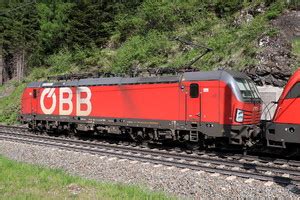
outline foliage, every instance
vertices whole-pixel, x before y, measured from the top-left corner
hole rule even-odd
[[[234,60],[233,68],[242,68],[254,63],[253,54],[245,54],[245,47],[252,49],[255,48],[255,41],[262,33],[274,34],[275,30],[272,32],[268,26],[268,20],[278,15],[283,9],[285,5],[280,1],[272,1],[266,2],[269,6],[266,12],[258,15],[249,23],[245,23],[237,27],[232,25],[234,17],[239,10],[258,6],[262,1],[247,2],[238,0],[224,2],[219,0],[198,2],[193,0],[187,1],[177,1],[173,2],[167,1],[162,2],[144,1],[138,8],[135,14],[129,15],[122,13],[116,16],[116,27],[115,38],[124,38],[129,37],[116,51],[116,59],[114,60],[112,70],[126,72],[129,68],[166,66],[179,67],[184,65],[203,51],[196,49],[174,42],[170,42],[174,37],[179,36],[186,38],[197,43],[204,44],[214,49],[213,53],[208,54],[193,65],[201,69],[212,69],[220,67],[231,60]],[[162,54],[155,49],[154,53],[148,52],[146,43],[151,43],[158,44],[159,41]],[[149,38],[149,33],[156,32],[161,33]],[[157,43],[152,41],[158,41]]]
[[[297,63],[298,61],[297,66],[295,66],[295,68],[300,67],[300,38],[295,38],[292,43],[293,51],[293,52],[297,57],[298,58],[297,61]]]
[[[292,9],[299,10],[300,8],[300,4],[299,0],[290,0],[288,6],[290,6],[288,7]]]
[[[235,12],[236,12],[241,9],[243,5],[241,0],[233,0],[229,1],[215,0],[214,2],[213,0],[214,9],[217,14],[219,17],[223,17],[227,15],[231,15]]]
[[[20,5],[14,1],[5,1],[0,5],[1,10],[4,11],[0,16],[0,53],[1,51],[4,60],[9,66],[13,62],[14,56],[18,54],[27,55],[24,61],[30,64],[32,63],[31,56],[36,48],[39,46],[36,39],[38,34],[37,32],[38,26],[38,13],[36,8],[34,4],[30,4],[25,7],[20,7],[18,11],[10,12],[7,11],[12,10],[16,7]],[[12,71],[9,73],[10,77],[9,78],[13,77],[12,72],[13,74],[12,68],[7,68]]]
[[[268,12],[267,13],[266,17],[270,20],[275,18],[280,15],[285,7],[285,5],[283,1],[278,1],[272,4],[271,5]]]
[[[56,54],[54,54],[49,56],[46,62],[49,66],[51,66],[50,70],[51,74],[61,74],[69,72],[72,67],[73,63],[73,54],[67,50],[66,50],[63,49]]]
[[[159,32],[155,31],[151,31],[144,37],[139,35],[132,37],[124,43],[122,47],[117,50],[115,58],[113,67],[116,72],[127,72],[128,69],[133,66],[133,68],[138,67],[154,67],[167,62],[168,56],[167,52],[169,51],[171,47],[170,43],[165,35]]]
[[[11,82],[11,86],[9,87],[13,87],[15,88],[13,92],[8,96],[7,96],[0,98],[0,122],[3,123],[8,124],[12,124],[16,123],[17,119],[18,119],[18,115],[20,112],[21,99],[21,95],[23,91],[27,84],[21,83],[22,84]]]
[[[3,157],[0,157],[0,194],[2,199],[173,199],[161,193],[157,193],[148,191],[143,188],[136,186],[127,186],[120,184],[114,184],[89,180],[73,176],[67,174],[61,170],[53,169],[47,169],[40,167],[9,160]],[[74,192],[72,188],[77,188]]]
[[[293,51],[295,54],[300,56],[300,38],[295,38],[293,41],[292,45],[293,47]]]
[[[69,15],[75,5],[71,3],[59,3],[57,4],[54,0],[51,4],[47,3],[40,3],[36,5],[38,11],[39,17],[39,25],[40,27],[38,31],[39,35],[38,36],[41,50],[43,54],[48,55],[52,54],[58,49],[64,47],[64,38],[67,36],[70,29],[69,19]]]
[[[18,12],[8,12],[10,13],[4,12],[0,17],[1,21],[0,32],[0,41],[3,47],[3,51],[4,55],[7,55],[14,52],[19,49],[32,49],[36,44],[35,40],[37,36],[36,29],[38,28],[37,11],[34,5],[29,5],[28,9],[24,8],[24,7],[19,9]],[[2,5],[5,7],[3,11],[8,10],[18,5],[17,3],[10,3]]]
[[[105,1],[102,1],[98,3],[87,3],[83,1],[79,1],[72,9],[72,11],[69,16],[70,18],[70,24],[69,22],[70,28],[66,41],[69,46],[80,45],[78,46],[88,47],[93,44],[100,47],[106,41],[110,34],[112,28],[109,23],[112,19],[113,14],[114,12],[114,8],[113,4],[110,4]]]

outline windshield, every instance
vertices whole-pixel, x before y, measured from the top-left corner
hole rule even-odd
[[[253,81],[247,79],[237,78],[235,79],[240,90],[242,97],[247,100],[252,99],[260,99],[260,96],[258,91]]]

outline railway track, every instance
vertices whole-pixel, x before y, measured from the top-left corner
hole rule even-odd
[[[253,156],[235,155],[219,155],[212,153],[208,154],[204,152],[190,154],[183,152],[171,151],[147,148],[139,146],[133,146],[121,144],[120,145],[94,141],[85,141],[81,140],[33,134],[23,127],[7,126],[0,125],[0,139],[2,140],[19,142],[29,144],[60,148],[65,150],[83,152],[98,155],[110,156],[118,158],[152,163],[156,165],[170,166],[175,167],[220,174],[264,181],[271,181],[279,184],[300,186],[300,162],[296,161],[280,159],[264,159]]]

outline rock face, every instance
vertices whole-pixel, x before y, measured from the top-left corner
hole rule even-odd
[[[253,20],[256,15],[257,17],[257,15],[265,12],[266,8],[264,5],[265,4],[262,4],[258,6],[253,8],[249,8],[244,10],[241,10],[239,16],[236,17],[233,23],[234,26],[241,26],[241,25],[246,23],[247,24]]]
[[[281,34],[278,35],[273,37],[268,36],[264,36],[259,39],[257,46],[263,50],[256,54],[256,58],[258,61],[258,65],[254,66],[256,67],[251,66],[245,69],[245,72],[259,85],[272,85],[280,87],[284,86],[292,73],[292,70],[295,66],[296,57],[292,55],[291,50],[292,48],[288,40]]]
[[[293,72],[293,70],[300,66],[296,66],[297,62],[297,57],[292,54],[292,47],[291,42],[295,37],[299,37],[300,33],[300,11],[289,11],[278,18],[272,21],[272,26],[278,28],[281,32],[274,36],[263,35],[257,42],[257,47],[259,50],[256,55],[256,59],[258,60],[258,64],[255,66],[250,66],[243,71],[250,77],[259,85],[271,85],[279,87],[283,87]]]
[[[280,28],[285,36],[286,36],[288,40],[294,39],[296,37],[300,37],[300,10],[292,10],[294,11],[289,11],[284,14],[283,15],[278,17],[277,19],[273,21],[273,25]]]

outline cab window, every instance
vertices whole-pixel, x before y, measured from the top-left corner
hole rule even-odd
[[[252,99],[252,98],[256,99],[260,99],[260,96],[258,91],[254,83],[250,80],[249,79],[235,78],[238,87],[240,91],[243,98],[244,99]]]
[[[295,84],[288,93],[285,98],[288,99],[296,98],[300,98],[300,82],[299,82]]]

